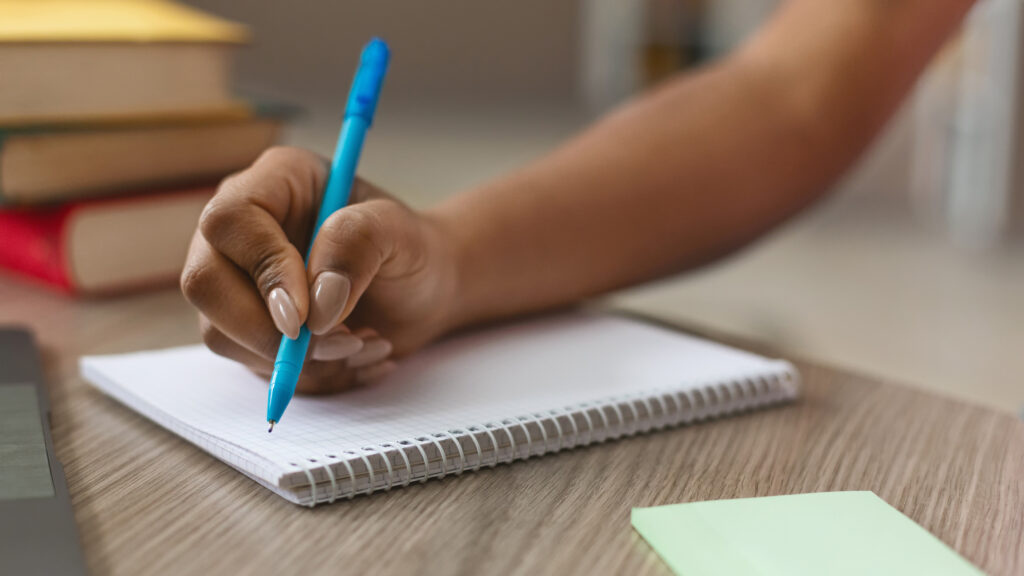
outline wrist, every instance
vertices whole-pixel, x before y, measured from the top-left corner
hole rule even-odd
[[[468,306],[471,301],[469,297],[467,267],[467,252],[462,241],[464,234],[459,228],[457,218],[453,218],[442,208],[435,208],[420,213],[427,230],[432,252],[436,254],[436,264],[439,275],[439,301],[437,305],[440,314],[439,323],[441,333],[447,333],[458,329],[474,322]]]

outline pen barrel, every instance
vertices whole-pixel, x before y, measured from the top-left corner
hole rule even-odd
[[[335,151],[331,171],[328,177],[309,248],[306,255],[307,265],[312,246],[322,225],[332,214],[345,207],[349,202],[359,160],[369,125],[362,117],[354,116],[344,120],[339,137],[339,143]]]
[[[283,415],[295,391],[304,361],[307,353],[311,335],[307,327],[303,326],[300,331],[299,337],[293,340],[283,335],[274,367],[268,393],[267,416],[268,421],[278,422]]]
[[[381,89],[390,58],[388,45],[375,37],[363,50],[360,64],[353,82],[331,168],[305,258],[308,267],[311,252],[320,228],[333,213],[340,210],[349,203],[356,170],[367,131],[372,123]],[[278,422],[294,394],[309,346],[310,334],[308,328],[303,324],[299,337],[293,340],[283,336],[275,363],[268,396],[267,421]]]

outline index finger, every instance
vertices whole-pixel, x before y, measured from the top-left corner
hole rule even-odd
[[[212,248],[249,274],[266,303],[277,287],[283,289],[294,308],[300,324],[305,321],[308,309],[308,290],[306,272],[300,250],[305,247],[313,221],[316,202],[323,188],[327,173],[325,161],[310,152],[287,148],[273,148],[264,153],[250,168],[225,180],[202,214],[199,229]]]

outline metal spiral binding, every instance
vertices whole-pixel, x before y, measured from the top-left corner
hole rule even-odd
[[[589,408],[586,404],[582,404],[581,407],[582,408],[581,412],[586,422],[588,427],[587,432],[587,440],[583,445],[589,444],[593,442],[593,435],[594,427],[593,422],[589,414]]]
[[[628,434],[633,435],[637,434],[637,431],[640,427],[640,416],[637,412],[636,406],[633,405],[633,401],[630,401],[625,404],[630,410],[633,414],[633,429],[630,430]],[[625,422],[623,425],[625,426]]]
[[[414,449],[419,453],[423,468],[422,483],[431,478],[444,478],[458,461],[455,475],[497,465],[582,445],[603,442],[608,439],[644,433],[657,429],[700,421],[729,413],[743,411],[779,401],[784,398],[783,389],[794,383],[792,373],[785,371],[768,377],[761,375],[738,376],[713,385],[697,386],[683,382],[680,390],[651,393],[639,393],[610,398],[598,403],[587,402],[539,413],[517,416],[460,429],[452,429],[413,439],[362,448],[361,452],[347,449],[339,459],[348,476],[347,499],[377,491],[377,475],[384,475],[382,490],[389,490],[397,483],[408,487],[415,475],[414,465],[406,449]],[[331,504],[342,495],[342,483],[332,468],[333,462],[323,466],[331,490],[320,493],[313,470],[305,463],[296,464],[309,482],[311,507],[322,497]],[[362,460],[369,480],[365,490],[360,489],[352,463],[354,459]],[[438,473],[431,473],[429,453],[423,448],[429,444],[435,445],[441,460]],[[503,459],[501,445],[494,429],[503,430],[508,440],[509,454]],[[462,441],[467,435],[472,443],[476,462],[472,465]],[[449,458],[443,440],[452,440],[459,455]],[[384,470],[376,470],[369,457],[378,454],[384,462]],[[391,454],[394,450],[398,452],[405,471],[392,465]],[[525,438],[525,443],[516,442],[514,428],[521,428]],[[549,422],[555,431],[556,443],[552,450],[548,426]],[[491,441],[486,450],[477,437],[481,432]],[[528,428],[531,422],[539,428],[540,438]],[[560,420],[566,417],[571,428],[571,435]],[[616,414],[614,426],[607,412]],[[488,462],[487,451],[493,452],[493,459]],[[587,425],[583,431],[577,418]],[[525,454],[519,449],[525,444]],[[627,424],[626,411],[631,418]],[[570,435],[572,444],[566,444]]]
[[[364,447],[363,450],[375,454],[380,455],[383,460],[387,470],[387,473],[385,477],[386,486],[384,490],[389,492],[393,485],[393,479],[394,471],[390,459],[385,452],[383,452],[373,447]],[[373,478],[371,472],[371,478],[370,487],[368,490],[372,491],[374,484]]]
[[[570,449],[576,446],[578,441],[579,435],[578,428],[576,424],[574,415],[571,411],[567,411],[566,416],[572,426],[573,432],[573,445],[569,447]],[[558,444],[561,446],[561,436]]]
[[[429,477],[429,462],[427,454],[422,444],[415,443],[410,441],[403,441],[398,443],[401,445],[406,445],[410,444],[416,447],[419,451],[424,469],[424,474],[419,483],[425,483]],[[411,481],[412,471],[410,467],[410,479]]]
[[[323,467],[329,478],[331,485],[331,489],[330,496],[327,503],[332,503],[336,500],[338,487],[333,471],[329,465]],[[315,496],[312,500],[315,506]]]
[[[687,397],[693,399],[695,397],[696,401],[692,403],[695,407],[694,421],[700,422],[706,418],[709,410],[709,403],[707,398],[703,389],[696,389],[687,393]]]
[[[468,435],[473,443],[476,450],[477,464],[471,469],[474,471],[478,470],[481,466],[483,461],[482,458],[482,449],[480,444],[476,437],[476,426],[471,426],[467,428],[469,433]]]
[[[624,425],[624,418],[621,410],[619,407],[617,399],[612,399],[609,403],[605,405],[605,408],[610,406],[616,415],[617,421],[617,427],[621,429]],[[609,424],[606,430],[603,440],[607,440],[609,436],[608,432],[611,428]]]
[[[439,479],[444,478],[447,474],[447,464],[448,460],[446,452],[442,444],[436,439],[436,434],[429,437],[421,437],[416,439],[420,441],[431,441],[437,449],[441,458],[441,465]],[[428,460],[425,460],[426,467],[425,474],[429,477],[429,465],[427,464]]]
[[[375,482],[375,475],[374,470],[369,460],[365,454],[360,454],[348,449],[346,453],[358,456],[363,462],[369,477],[368,487],[365,493],[366,494],[372,493]]]
[[[350,483],[350,491],[348,495],[348,499],[354,498],[356,494],[356,486],[354,470],[348,460],[342,460],[342,464],[343,463],[349,475]]]
[[[311,490],[311,499],[308,507],[312,508],[317,502],[317,495],[316,488],[317,484],[311,471],[310,468],[304,464],[297,464],[308,479]]]
[[[460,441],[453,435],[451,431],[446,431],[445,433],[448,437],[452,439],[458,451],[459,455],[459,468],[455,475],[457,476],[462,474],[464,470],[466,460],[464,451]]]
[[[555,450],[556,453],[561,450],[562,446],[562,440],[564,436],[561,426],[559,422],[559,415],[556,410],[551,410],[550,413],[553,416],[552,421],[554,424],[556,429],[557,443]]]
[[[404,449],[400,445],[396,446],[391,444],[382,444],[383,447],[387,447],[399,453],[405,465],[407,472],[407,476],[402,484],[402,487],[407,487],[411,480],[413,472],[409,458]]]
[[[672,411],[678,415],[681,410],[681,406],[677,399],[670,394],[666,393],[658,396],[667,399],[671,399],[673,407]],[[661,424],[662,429],[663,428],[672,424],[671,420],[669,420],[669,412],[666,405],[664,420]],[[663,402],[662,406],[665,406],[664,401]]]
[[[533,441],[530,433],[528,428],[525,423],[530,420],[526,420],[521,416],[516,419],[516,420],[524,432],[526,439],[526,456],[522,459],[526,460],[530,458],[531,454],[532,447]]]
[[[491,441],[492,449],[494,453],[494,461],[490,465],[491,468],[494,468],[499,462],[500,455],[499,452],[499,446],[496,438],[491,430],[491,424],[490,423],[483,425],[483,429],[487,434]],[[482,455],[481,460],[482,462]]]
[[[541,455],[547,453],[547,451],[549,440],[546,428],[544,425],[544,421],[540,419],[545,417],[535,413],[530,416],[533,418],[533,422],[537,424],[540,430],[541,434],[541,440],[542,444],[541,449]]]
[[[507,419],[500,422],[502,428],[505,432],[509,440],[510,444],[510,448],[513,460],[515,459],[517,450],[516,445],[515,437],[510,428],[508,428]]]
[[[648,398],[644,397],[640,397],[634,401],[642,403],[646,412],[646,428],[640,432],[643,433],[650,431],[656,427],[654,412],[653,408]],[[636,423],[636,427],[640,426],[639,418],[637,416]],[[636,413],[634,410],[634,415],[636,418]]]

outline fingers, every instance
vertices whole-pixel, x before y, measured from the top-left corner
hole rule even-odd
[[[385,377],[396,368],[396,363],[388,359],[392,348],[390,343],[373,330],[368,328],[362,328],[350,334],[346,327],[339,326],[325,336],[314,336],[313,349],[314,360],[306,363],[301,374],[297,391],[310,394],[327,394],[339,392],[354,386],[368,385]],[[333,344],[324,344],[337,338],[344,353],[353,350],[350,354],[334,359],[322,359],[315,357],[328,355]],[[359,343],[357,348],[351,344],[352,339]]]
[[[353,197],[360,201],[335,213],[324,222],[311,249],[308,268],[311,281],[310,308],[308,327],[315,334],[322,334],[331,329],[347,317],[382,267],[397,256],[396,247],[416,251],[416,243],[408,241],[412,220],[407,209],[367,183],[357,180]]]
[[[364,347],[364,340],[346,331],[337,331],[321,336],[312,344],[310,355],[313,359],[320,361],[335,361],[350,358]]]
[[[298,393],[319,395],[336,393],[359,386],[369,385],[379,381],[395,370],[396,366],[394,361],[386,360],[363,368],[355,369],[346,366],[345,362],[314,362],[307,364],[303,371],[296,389]]]
[[[228,259],[214,250],[200,233],[194,235],[187,261],[181,279],[181,287],[185,298],[199,310],[204,321],[215,327],[228,338],[258,356],[270,361],[275,357],[280,340],[280,333],[273,322],[263,299],[248,276]],[[216,349],[211,345],[211,349],[226,356],[233,356]],[[201,325],[205,337],[207,328]]]
[[[273,367],[273,361],[256,353],[240,344],[222,331],[215,327],[211,321],[204,315],[200,313],[200,330],[203,341],[212,352],[243,364],[256,371],[270,373]]]
[[[357,352],[348,358],[348,366],[352,368],[359,368],[368,366],[385,360],[392,353],[392,346],[390,342],[384,339],[378,337],[365,341],[360,351]]]
[[[371,328],[362,328],[351,334],[343,325],[324,336],[314,336],[313,350],[312,355],[316,360],[326,361],[346,359],[348,368],[361,369],[387,360],[393,349],[392,344]]]
[[[308,325],[313,334],[320,334],[329,330],[346,316],[369,284],[391,251],[391,240],[388,236],[380,215],[375,212],[375,207],[369,204],[356,204],[347,207],[335,213],[324,222],[314,242],[310,256],[309,272],[313,279],[311,287],[311,307]]]
[[[367,385],[378,381],[390,374],[397,368],[396,362],[390,360],[386,360],[369,366],[356,370],[354,377],[355,384],[360,385]]]
[[[352,194],[353,204],[326,220],[312,250],[308,272],[302,257],[316,214],[316,208],[328,173],[325,160],[298,149],[279,148],[266,151],[250,168],[225,180],[202,214],[181,279],[182,290],[188,300],[199,309],[203,340],[212,351],[247,365],[252,371],[270,377],[282,333],[294,339],[305,321],[314,333],[298,389],[306,393],[327,393],[380,379],[393,370],[391,343],[366,327],[353,334],[342,324],[375,277],[394,262],[408,262],[422,252],[410,231],[417,230],[410,211],[377,189],[357,179]],[[392,267],[392,276],[400,277],[405,268]]]
[[[370,384],[390,374],[396,367],[396,363],[375,353],[354,365],[352,361],[358,351],[364,347],[364,340],[342,327],[312,343],[312,356],[304,365],[297,388],[298,392],[306,394],[327,394],[339,392],[354,386]],[[200,327],[203,340],[209,349],[215,353],[241,363],[268,381],[273,371],[273,361],[258,354],[241,345],[219,329],[204,315],[200,314]],[[363,335],[372,349],[377,350],[384,341],[372,331],[364,331]],[[331,354],[316,353],[326,342],[331,343],[333,339],[341,344],[328,344],[327,348],[339,358],[317,358],[317,356],[327,356]]]
[[[296,392],[300,394],[315,395],[321,395],[337,393],[359,384],[356,378],[356,372],[347,368],[344,361],[339,362],[307,362],[304,366],[296,387]],[[273,367],[265,368],[249,368],[263,379],[270,381]]]
[[[200,217],[199,231],[211,247],[247,274],[264,302],[277,329],[292,338],[297,337],[302,323],[306,321],[309,307],[309,295],[307,275],[300,249],[304,244],[314,217],[317,198],[324,185],[327,169],[323,160],[314,154],[297,149],[275,148],[267,151],[248,169],[225,180]]]
[[[333,270],[324,270],[315,276],[310,293],[310,310],[307,325],[313,334],[321,334],[331,329],[339,323],[345,310],[352,291],[352,286],[348,275],[342,272]]]

